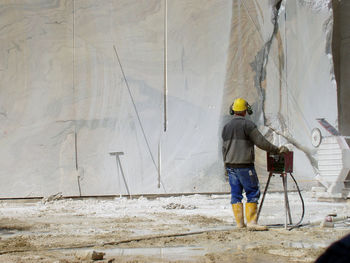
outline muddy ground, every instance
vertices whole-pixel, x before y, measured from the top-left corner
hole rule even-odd
[[[0,206],[0,262],[93,262],[88,252],[94,251],[106,253],[102,259],[94,262],[236,262],[313,262],[325,249],[328,245],[350,232],[350,227],[345,223],[336,224],[334,228],[323,228],[317,223],[288,231],[282,226],[272,227],[269,231],[257,232],[235,229],[228,196],[196,196],[191,197],[161,198],[150,200],[143,198],[133,199],[119,198],[111,200],[92,199],[82,200],[54,200],[46,203],[41,200],[21,201],[1,201]],[[336,212],[343,215],[350,211],[350,202],[332,203],[319,202],[310,196],[307,200],[306,221],[310,222],[323,217],[326,211]],[[281,195],[269,196],[260,220],[265,223],[284,223],[284,210],[279,203]],[[292,211],[297,202],[296,196],[291,198]]]

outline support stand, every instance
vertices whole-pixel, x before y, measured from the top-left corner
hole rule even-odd
[[[292,225],[292,220],[289,203],[288,197],[287,182],[287,173],[285,172],[280,172],[282,173],[278,173],[282,179],[282,181],[284,192],[285,213],[285,229],[287,229],[288,223],[288,218],[289,220],[289,224]],[[258,210],[257,219],[258,219],[262,208],[267,191],[271,178],[274,174],[272,171],[269,174],[268,178],[264,191],[260,205]]]

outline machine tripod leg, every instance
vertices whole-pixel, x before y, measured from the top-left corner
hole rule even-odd
[[[257,215],[257,219],[258,221],[259,217],[263,204],[267,191],[270,181],[271,178],[273,174],[271,173],[273,172],[270,172],[268,178],[264,191],[260,205],[258,211]]]
[[[285,227],[287,230],[288,223],[288,219],[291,226],[292,222],[292,219],[289,202],[287,188],[287,173],[282,173],[280,175],[282,179],[284,193],[285,213]],[[257,218],[258,219],[262,208],[267,191],[268,188],[270,183],[271,178],[273,175],[272,171],[271,173],[270,171],[268,178],[264,191],[261,202],[258,209]]]
[[[282,174],[281,174],[284,191],[285,207],[285,218],[286,216],[285,223],[285,227],[287,230],[288,220],[289,218],[289,223],[292,224],[292,220],[291,215],[289,203],[287,191],[287,175],[288,174],[284,173]]]

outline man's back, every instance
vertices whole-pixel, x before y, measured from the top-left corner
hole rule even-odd
[[[259,132],[255,124],[251,121],[246,119],[244,116],[234,115],[234,117],[223,129],[222,134],[223,144],[222,151],[223,155],[224,163],[230,165],[234,167],[240,167],[254,164],[255,155],[254,152],[254,145],[256,145],[260,148],[267,151],[272,152],[278,152],[278,148],[265,139],[263,135]]]
[[[250,165],[254,163],[254,144],[251,140],[249,136],[250,134],[256,127],[254,123],[246,119],[242,116],[238,116],[234,115],[236,116],[227,124],[225,126],[222,132],[223,146],[223,157],[226,164],[246,165]]]

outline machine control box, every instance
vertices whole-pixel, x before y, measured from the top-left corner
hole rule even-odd
[[[293,152],[291,151],[286,153],[280,154],[275,154],[267,153],[267,171],[275,173],[292,173],[293,171]]]

